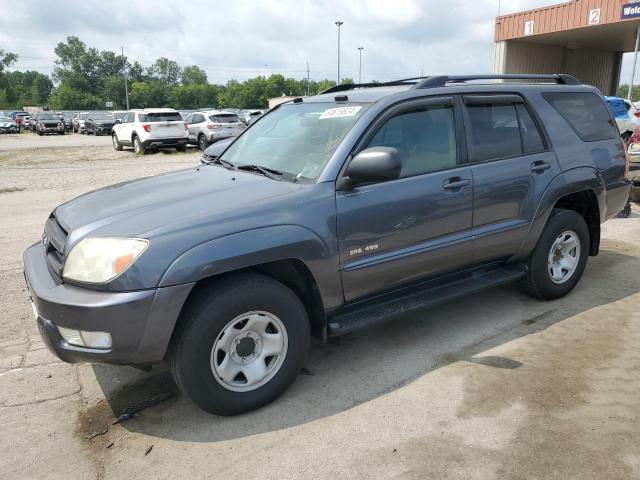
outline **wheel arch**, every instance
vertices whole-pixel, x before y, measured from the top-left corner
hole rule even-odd
[[[546,188],[539,201],[537,210],[526,237],[518,253],[514,256],[512,260],[521,260],[527,257],[533,250],[554,208],[563,208],[575,211],[584,217],[590,232],[589,254],[593,256],[598,254],[600,241],[600,224],[606,212],[606,189],[604,181],[596,169],[588,167],[581,167],[566,171],[554,178]]]

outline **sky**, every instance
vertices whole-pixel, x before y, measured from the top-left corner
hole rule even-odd
[[[34,70],[51,75],[55,61],[54,47],[69,35],[76,35],[89,46],[119,52],[121,45],[130,61],[136,60],[148,67],[160,55],[173,59],[183,66],[194,64],[206,70],[210,82],[217,83],[275,73],[299,79],[305,78],[308,61],[311,79],[337,78],[337,20],[344,22],[341,28],[341,77],[358,80],[359,54],[358,47],[362,47],[362,81],[383,81],[406,77],[434,74],[490,73],[492,69],[494,25],[499,6],[502,14],[510,13],[561,2],[550,0],[358,0],[110,0],[106,1],[42,0],[0,0],[0,48],[19,54],[20,58],[11,70]],[[622,83],[626,83],[631,74],[632,55],[626,54],[623,62]]]

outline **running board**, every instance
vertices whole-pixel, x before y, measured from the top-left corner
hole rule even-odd
[[[455,279],[426,282],[417,286],[407,288],[398,293],[387,295],[347,307],[339,314],[329,319],[327,328],[329,336],[339,336],[375,324],[380,323],[389,318],[405,314],[412,311],[431,307],[463,296],[468,295],[496,286],[514,281],[526,274],[526,266],[522,264],[513,264],[487,270],[475,271],[464,276],[456,276]]]

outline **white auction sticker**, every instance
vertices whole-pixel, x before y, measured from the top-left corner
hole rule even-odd
[[[318,119],[326,119],[344,117],[350,117],[354,116],[361,110],[362,106],[348,106],[350,107],[345,107],[331,108],[324,111]]]

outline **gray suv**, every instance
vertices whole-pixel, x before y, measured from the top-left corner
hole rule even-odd
[[[518,279],[535,298],[550,300],[569,294],[582,276],[589,256],[598,255],[601,223],[617,214],[625,206],[630,191],[625,150],[613,119],[598,91],[567,75],[516,75],[512,76],[438,76],[371,85],[339,85],[311,98],[297,98],[270,111],[246,130],[220,156],[198,167],[117,185],[80,196],[56,208],[46,221],[42,238],[24,253],[25,275],[38,327],[46,344],[61,360],[144,366],[167,360],[178,386],[202,409],[217,414],[238,414],[264,405],[283,393],[299,373],[312,339],[345,334],[390,318],[402,323],[405,313]]]
[[[244,131],[245,125],[235,113],[217,110],[211,110],[207,111],[198,111],[190,113],[184,118],[188,126],[189,143],[196,145],[203,151],[212,143],[225,139],[236,137]]]

